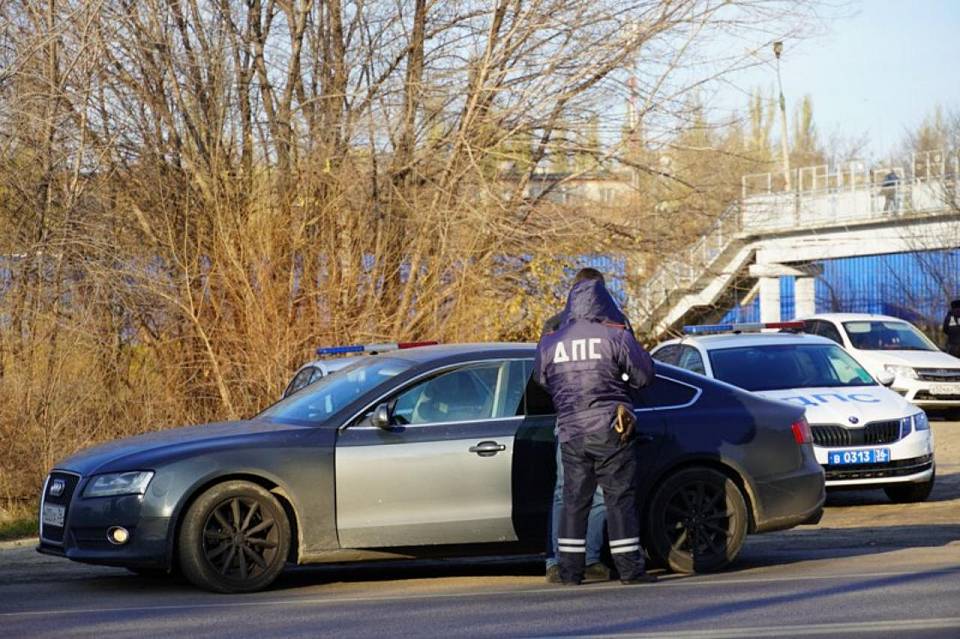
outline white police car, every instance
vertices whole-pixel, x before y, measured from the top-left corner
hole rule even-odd
[[[960,415],[960,359],[942,351],[913,325],[899,318],[881,315],[842,313],[828,313],[802,318],[806,332],[826,337],[838,343],[857,359],[867,370],[876,376],[890,372],[895,378],[891,387],[915,405],[930,409],[947,409]]]
[[[300,367],[296,372],[281,395],[281,399],[288,397],[309,385],[341,369],[358,360],[361,356],[396,350],[436,344],[435,340],[434,341],[408,342],[320,347],[316,349],[316,354],[326,358],[312,361]],[[344,354],[351,355],[347,357],[330,357]]]
[[[760,333],[761,328],[802,330],[802,321],[764,324],[693,326],[685,327],[686,336],[659,344],[650,352],[655,359],[732,384],[765,396],[805,406],[814,439],[816,457],[824,468],[827,487],[860,488],[883,488],[891,500],[898,502],[924,501],[934,485],[935,471],[932,436],[926,414],[896,393],[883,386],[849,354],[829,339],[801,333]]]

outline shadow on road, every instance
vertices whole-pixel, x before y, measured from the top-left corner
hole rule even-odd
[[[764,566],[779,565],[822,559],[841,558],[886,553],[909,548],[940,547],[960,540],[960,523],[954,524],[925,524],[864,527],[823,528],[806,527],[765,535],[750,537],[733,569],[744,569]]]
[[[764,567],[785,565],[808,561],[887,553],[908,548],[937,547],[960,541],[960,523],[954,524],[926,524],[873,527],[827,528],[805,527],[793,530],[749,537],[740,558],[725,574]],[[544,569],[542,557],[529,556],[517,558],[382,561],[351,564],[333,564],[291,567],[269,589],[274,592],[338,583],[361,583],[448,578],[463,578],[542,577]],[[129,591],[132,584],[156,592],[192,589],[184,580],[175,578],[149,578],[119,575],[103,577],[85,582],[89,586],[107,591]]]

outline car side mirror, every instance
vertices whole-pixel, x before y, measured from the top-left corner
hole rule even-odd
[[[877,376],[877,381],[882,385],[886,387],[890,387],[894,383],[895,379],[895,375],[887,371],[884,371]]]
[[[371,423],[375,426],[382,429],[389,429],[392,422],[389,405],[386,403],[382,403],[375,408],[370,418]]]

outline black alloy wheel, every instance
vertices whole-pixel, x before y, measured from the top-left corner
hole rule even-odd
[[[180,562],[185,576],[197,586],[219,592],[248,592],[264,588],[277,577],[285,565],[290,543],[289,523],[285,512],[274,496],[258,485],[241,481],[229,481],[210,488],[191,505],[184,519],[179,540]]]
[[[648,519],[649,549],[657,561],[676,572],[687,573],[711,572],[724,568],[736,559],[745,538],[748,521],[745,501],[737,485],[721,472],[706,467],[694,467],[681,470],[667,478],[657,489],[651,502]]]

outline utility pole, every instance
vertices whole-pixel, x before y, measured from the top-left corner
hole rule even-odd
[[[783,92],[780,70],[780,60],[783,47],[783,41],[777,41],[772,44],[776,59],[776,69],[779,92],[779,106],[781,114],[781,144],[782,158],[785,182],[785,191],[790,192],[792,189],[787,130],[787,119],[785,98]]]

